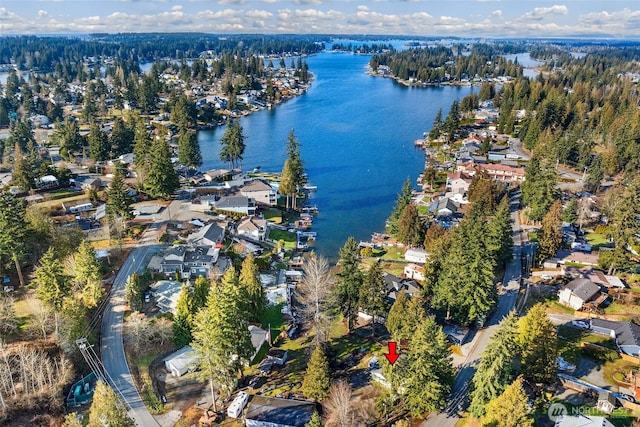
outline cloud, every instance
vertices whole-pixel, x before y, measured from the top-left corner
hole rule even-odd
[[[518,18],[516,18],[520,21],[539,21],[551,16],[566,15],[570,12],[566,5],[554,5],[549,7],[536,7],[531,11],[526,13]]]
[[[37,14],[38,18],[43,18],[47,16],[48,14],[49,13],[45,10],[40,9]]]
[[[293,0],[293,3],[297,5],[319,5],[323,4],[323,0]]]
[[[502,10],[498,9],[493,11],[492,10],[491,16],[494,17],[501,17],[502,15]]]

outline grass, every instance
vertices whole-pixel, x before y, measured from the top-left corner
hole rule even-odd
[[[609,240],[606,239],[604,235],[596,233],[589,233],[585,236],[589,244],[593,246],[599,246],[601,245],[606,246],[610,244]]]
[[[58,199],[54,200],[45,201],[37,204],[38,206],[46,208],[50,208],[52,207],[61,205],[63,203],[80,200],[87,199],[88,199],[87,195],[83,193],[77,195],[65,198]]]
[[[604,310],[607,315],[614,315],[626,317],[640,316],[640,306],[634,305],[625,305],[618,302],[613,302],[608,306]]]
[[[289,249],[290,250],[295,249],[296,243],[296,234],[288,231],[276,229],[271,229],[269,232],[269,239],[270,239],[276,242],[283,240],[285,244],[285,250]]]
[[[270,325],[272,331],[278,331],[278,333],[283,330],[285,322],[281,312],[282,304],[277,305],[268,307],[262,317],[261,321],[261,325],[264,330]]]
[[[605,362],[602,366],[604,380],[612,384],[616,384],[615,379],[616,374],[621,373],[625,376],[630,370],[634,370],[638,368],[638,364],[632,363],[621,358],[616,360]]]
[[[282,224],[283,220],[282,216],[282,212],[278,209],[268,209],[263,212],[263,214],[265,219],[276,224]]]
[[[609,337],[601,335],[590,333],[580,329],[562,325],[558,327],[558,354],[571,364],[577,365],[583,355],[598,360],[602,360],[608,358],[618,359],[617,350],[615,344]],[[612,351],[601,351],[594,349],[580,347],[582,342],[590,343],[610,349]]]

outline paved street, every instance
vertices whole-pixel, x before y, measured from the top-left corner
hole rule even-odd
[[[482,353],[489,342],[500,320],[508,314],[514,308],[520,287],[520,280],[522,268],[521,256],[524,246],[518,218],[518,212],[515,208],[518,202],[519,194],[511,198],[513,210],[512,214],[513,224],[514,256],[506,268],[503,280],[504,292],[499,298],[496,310],[487,323],[486,328],[479,330],[474,337],[466,358],[458,368],[459,370],[452,387],[449,406],[442,413],[430,415],[422,424],[423,427],[429,426],[438,427],[454,427],[459,420],[461,414],[468,404],[467,394],[471,379],[475,373]]]
[[[127,279],[134,271],[143,272],[147,259],[157,247],[153,246],[145,246],[133,249],[129,256],[122,266],[117,275],[103,315],[102,324],[101,355],[103,364],[112,382],[112,386],[116,387],[122,394],[130,406],[129,414],[135,421],[138,426],[147,426],[151,427],[159,425],[154,418],[148,411],[141,399],[136,389],[125,357],[122,332],[123,332],[123,318],[125,310],[125,284]]]

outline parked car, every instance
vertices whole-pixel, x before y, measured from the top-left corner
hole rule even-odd
[[[540,276],[542,280],[552,280],[553,278],[554,277],[548,274],[543,274]]]

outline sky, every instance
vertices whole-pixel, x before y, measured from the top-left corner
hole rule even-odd
[[[640,38],[640,1],[606,0],[386,0],[172,0],[0,0],[0,34],[40,34],[108,32],[179,32],[293,34],[364,34],[427,36],[499,37],[556,37],[589,36]]]

